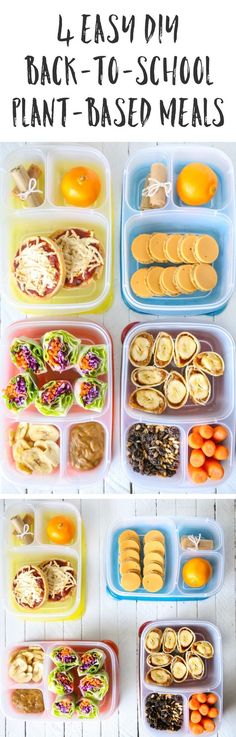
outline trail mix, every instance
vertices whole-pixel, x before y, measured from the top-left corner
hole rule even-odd
[[[143,423],[138,423],[133,425],[129,428],[127,440],[127,457],[130,464],[135,472],[150,476],[156,476],[169,477],[174,476],[179,466],[180,454],[180,434],[178,428],[159,425],[147,425]]]
[[[145,706],[145,714],[149,726],[157,730],[168,730],[173,732],[177,732],[181,729],[183,722],[183,700],[181,696],[166,694],[151,693],[146,699]]]

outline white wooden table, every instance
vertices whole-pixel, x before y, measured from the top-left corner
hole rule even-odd
[[[181,500],[143,500],[139,498],[130,497],[120,501],[101,498],[97,500],[83,500],[76,502],[83,518],[86,530],[88,563],[87,570],[87,608],[82,620],[66,623],[42,624],[38,622],[26,624],[9,613],[6,615],[1,604],[1,646],[25,640],[52,639],[112,639],[118,644],[120,655],[121,683],[121,697],[119,709],[112,718],[102,723],[88,723],[70,722],[66,724],[29,722],[25,725],[23,721],[7,720],[0,716],[0,737],[80,737],[142,737],[142,728],[138,725],[137,702],[137,674],[138,630],[141,624],[148,620],[175,618],[186,619],[205,619],[218,625],[223,637],[224,671],[224,715],[222,725],[218,733],[219,737],[234,737],[236,718],[235,685],[236,681],[236,643],[234,577],[235,503],[230,500]],[[225,534],[226,552],[226,567],[225,582],[222,590],[217,596],[203,602],[165,603],[154,604],[150,602],[116,601],[108,596],[105,591],[104,570],[104,538],[109,525],[113,524],[115,517],[124,520],[134,515],[197,515],[217,519],[222,526]],[[1,515],[5,505],[10,503],[1,502]],[[4,682],[4,676],[1,672],[1,681]]]
[[[100,149],[109,160],[112,172],[115,232],[115,268],[114,301],[111,309],[103,315],[91,316],[91,319],[98,321],[111,333],[114,345],[115,365],[115,409],[114,432],[114,455],[109,474],[105,482],[82,489],[82,495],[113,493],[125,494],[137,491],[131,487],[120,466],[119,447],[119,409],[120,379],[121,344],[121,334],[123,329],[127,324],[138,320],[142,321],[149,320],[148,316],[139,315],[125,306],[120,293],[120,274],[119,261],[120,239],[120,211],[123,170],[128,157],[146,144],[118,144],[106,143],[95,146]],[[192,322],[207,322],[212,323],[216,322],[230,331],[236,340],[236,290],[226,310],[220,315],[215,317],[200,316],[199,318],[193,318]],[[219,493],[233,494],[236,487],[236,469],[230,479],[219,487]],[[24,487],[17,489],[7,481],[2,481],[2,495],[11,494],[15,495],[18,491],[25,492]],[[236,144],[220,144],[220,148],[230,155],[236,170]],[[9,322],[19,319],[19,314],[10,312],[3,304],[2,319]],[[190,490],[191,495],[195,497],[198,492],[200,496],[204,495],[204,487]],[[155,490],[155,495],[160,494],[160,487],[157,480]],[[6,155],[7,143],[1,150],[2,158]],[[51,489],[54,495],[60,496],[56,489]],[[78,495],[79,489],[73,489],[73,495]],[[186,317],[183,322],[186,326]],[[213,488],[212,493],[217,493]]]

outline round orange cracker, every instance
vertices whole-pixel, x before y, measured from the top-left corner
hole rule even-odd
[[[129,540],[123,539],[125,540],[121,540],[121,541],[119,544],[120,553],[124,550],[126,549],[140,551],[140,542],[139,540],[127,539]]]
[[[131,288],[136,295],[137,296],[143,298],[149,298],[153,296],[152,292],[149,288],[147,284],[147,278],[149,270],[148,268],[140,268],[133,273],[130,280],[130,284]]]
[[[179,294],[179,291],[176,286],[174,280],[174,278],[177,268],[173,266],[172,267],[168,267],[164,268],[160,276],[160,285],[163,290],[164,294],[168,295],[169,296],[175,296]]]
[[[118,539],[119,544],[125,540],[137,540],[137,542],[139,542],[139,538],[138,533],[134,530],[127,529],[123,531],[122,532],[119,536],[119,541]]]
[[[144,589],[152,593],[154,593],[162,589],[163,587],[163,583],[164,583],[163,579],[158,573],[154,572],[150,572],[144,576],[142,581]]]
[[[129,548],[123,548],[120,552],[119,559],[120,561],[131,560],[135,560],[138,562],[140,562],[140,553],[138,550],[134,550]]]
[[[196,257],[195,259],[194,249],[197,237],[195,234],[185,234],[181,239],[179,245],[179,253],[181,260],[182,261],[186,263],[191,264],[196,263]]]
[[[161,288],[160,283],[160,279],[162,272],[164,269],[163,268],[158,266],[155,266],[148,269],[147,280],[147,285],[148,289],[150,289],[151,294],[157,296],[163,296],[163,291]]]
[[[146,542],[144,546],[144,555],[148,554],[150,552],[158,552],[162,554],[164,558],[165,552],[165,545],[160,541],[155,540],[151,540],[147,542]]]
[[[198,265],[192,266],[191,277],[197,289],[204,291],[210,291],[215,288],[217,283],[218,279],[216,271],[214,267],[208,264],[196,264]]]
[[[137,572],[139,575],[141,572],[141,565],[137,561],[129,560],[125,560],[127,561],[122,561],[120,564],[120,570],[121,576],[126,573],[129,572]]]
[[[157,552],[153,551],[155,552],[152,552],[145,554],[145,557],[144,561],[146,565],[149,563],[155,563],[153,562],[159,563],[164,566],[164,561],[163,556],[161,553]]]
[[[163,533],[160,530],[156,529],[157,530],[152,529],[154,530],[149,530],[144,536],[143,541],[144,539],[144,544],[151,540],[158,540],[162,542],[164,545],[165,541],[165,537]]]
[[[167,238],[167,234],[165,233],[155,233],[151,235],[148,246],[148,250],[152,261],[156,261],[157,262],[162,263],[166,262],[166,259],[164,251],[164,246]]]
[[[121,586],[122,588],[127,591],[134,591],[139,588],[140,588],[141,584],[141,578],[139,574],[135,572],[128,572],[121,577],[121,582],[120,580]]]
[[[219,252],[219,247],[216,239],[209,235],[203,235],[197,236],[196,243],[195,242],[194,252],[196,260],[199,263],[211,264],[213,262],[218,258]]]
[[[196,288],[192,280],[192,270],[193,266],[189,264],[184,264],[178,267],[176,271],[175,277],[176,285],[180,293],[186,294],[194,292]]]
[[[154,572],[159,573],[161,577],[163,577],[164,580],[164,568],[158,563],[154,562],[146,564],[144,562],[144,567],[143,571],[144,575],[147,573]]]
[[[182,263],[182,261],[178,253],[178,246],[180,241],[182,237],[182,234],[176,233],[172,233],[167,236],[167,239],[164,246],[164,253],[167,260],[168,261],[172,263]]]
[[[148,247],[150,239],[150,234],[140,234],[133,239],[131,246],[131,251],[134,258],[137,261],[144,264],[151,263],[152,259],[149,252]]]

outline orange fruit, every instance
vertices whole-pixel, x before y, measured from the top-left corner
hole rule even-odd
[[[75,526],[74,522],[70,519],[62,515],[58,515],[50,519],[47,525],[46,531],[49,539],[52,543],[60,545],[71,543],[75,536]]]
[[[80,166],[71,169],[63,175],[61,182],[61,191],[67,203],[77,207],[87,207],[96,202],[101,190],[101,181],[99,176],[94,170],[84,166]]]
[[[205,164],[198,162],[194,163],[190,163],[183,168],[177,178],[176,185],[177,194],[184,203],[191,206],[200,206],[206,204],[215,196],[218,186],[218,179],[216,174],[210,167]]]
[[[228,432],[226,428],[220,425],[218,425],[214,427],[213,432],[213,438],[216,442],[220,442],[224,441],[227,437],[228,436]]]
[[[212,576],[212,567],[208,560],[204,558],[196,557],[187,561],[183,566],[182,570],[182,574],[183,580],[185,584],[192,588],[201,588],[206,585]]]

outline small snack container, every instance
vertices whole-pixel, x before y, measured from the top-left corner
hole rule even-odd
[[[153,601],[189,601],[204,600],[216,595],[223,585],[225,556],[223,532],[219,524],[212,520],[198,517],[183,518],[179,517],[135,517],[125,520],[119,520],[108,530],[105,549],[105,573],[107,592],[116,599],[120,600]],[[192,587],[183,575],[183,566],[189,562],[193,566],[194,572],[198,571],[198,557],[210,564],[211,575],[204,585]],[[123,582],[122,573],[122,561],[126,571],[137,570],[140,576],[138,589],[128,590]],[[154,592],[145,588],[146,582],[145,576],[146,570],[150,572],[156,572],[161,575],[162,581],[157,580],[159,588]],[[120,541],[125,535],[125,531],[133,533],[130,537],[138,541],[139,546],[127,543],[126,552],[120,546]],[[146,552],[146,540],[149,532],[150,538],[155,538],[154,531],[158,531],[156,537],[162,541],[160,546],[153,544],[153,556],[151,556],[151,542]],[[149,559],[145,558],[149,551]]]
[[[234,175],[232,162],[224,152],[208,146],[188,145],[161,146],[141,150],[128,160],[124,173],[121,225],[121,290],[124,301],[132,310],[145,314],[171,316],[185,314],[194,315],[219,313],[225,308],[234,290],[235,278],[235,256],[234,233],[235,224],[234,185]],[[201,284],[195,284],[195,289],[186,289],[181,292],[155,289],[145,288],[147,273],[144,280],[142,273],[138,280],[134,275],[139,268],[178,266],[182,263],[186,263],[180,255],[176,261],[168,261],[168,256],[144,259],[140,254],[132,253],[131,246],[135,237],[145,234],[151,235],[156,233],[173,234],[191,234],[212,236],[218,243],[218,257],[212,262],[217,273],[217,284],[201,289]],[[215,195],[208,203],[201,206],[190,206],[183,203],[177,194],[176,181],[181,169],[192,162],[197,162],[212,168],[218,180],[218,187]],[[165,189],[159,189],[165,198],[157,205],[143,202],[143,192],[152,167],[165,168]],[[155,188],[155,178],[151,178],[150,185]],[[157,187],[162,183],[157,181]]]
[[[112,286],[112,222],[111,199],[111,175],[108,161],[100,151],[89,147],[71,146],[52,147],[44,146],[37,148],[26,145],[14,149],[6,158],[3,164],[2,199],[3,207],[2,220],[3,226],[2,237],[3,241],[1,291],[11,306],[19,310],[24,314],[49,315],[60,315],[104,312],[110,305],[113,297]],[[29,280],[25,286],[18,283],[15,272],[18,250],[27,239],[48,238],[54,241],[55,234],[76,229],[80,231],[79,238],[93,238],[98,245],[100,268],[94,272],[88,257],[88,244],[84,242],[80,258],[87,259],[88,271],[83,260],[81,278],[71,285],[68,277],[71,253],[76,244],[64,245],[65,264],[60,261],[61,275],[58,289],[54,291],[37,292],[35,285],[30,288]],[[91,188],[95,183],[87,184],[88,171],[99,183],[99,191],[92,202],[83,198],[80,206],[72,204],[64,195],[62,188],[62,179],[76,168],[80,169],[80,182]],[[88,278],[90,270],[93,278]],[[66,267],[67,283],[64,273]]]
[[[57,416],[53,413],[41,414],[33,402],[20,412],[15,412],[2,401],[2,474],[15,485],[24,485],[33,489],[51,489],[54,485],[63,489],[84,486],[104,478],[107,474],[111,459],[112,447],[113,401],[113,358],[111,338],[104,328],[92,322],[27,320],[9,325],[2,339],[2,354],[4,358],[2,365],[1,386],[6,386],[11,378],[21,374],[22,369],[15,366],[11,358],[10,347],[16,340],[18,347],[21,340],[34,348],[36,342],[37,347],[49,361],[61,360],[60,352],[54,355],[55,348],[53,342],[55,336],[70,336],[73,349],[79,354],[73,358],[74,364],[60,370],[54,370],[43,357],[43,370],[41,374],[30,373],[38,389],[52,380],[69,382],[72,390],[83,377],[98,382],[98,386],[105,387],[104,399],[98,411],[95,407],[88,410],[77,403],[73,391],[73,402],[67,414]],[[29,442],[45,450],[45,435],[46,444],[52,440],[57,443],[57,462],[45,468],[43,464],[31,473],[21,462],[21,452]],[[101,366],[99,375],[94,371],[83,371],[83,355],[92,346],[98,363],[101,359]],[[43,437],[39,436],[37,441],[37,426],[43,427]],[[23,430],[20,423],[28,423],[28,430]],[[43,347],[43,338],[47,332],[49,337]],[[21,439],[25,442],[16,446],[16,441]],[[47,357],[50,345],[50,358]]]
[[[68,721],[68,719],[83,721],[94,719],[105,720],[112,716],[119,703],[119,672],[118,649],[115,643],[108,641],[43,641],[41,642],[26,642],[7,648],[4,652],[3,657],[5,677],[5,685],[1,692],[1,707],[4,714],[8,717],[20,720],[34,720],[58,722]],[[36,654],[40,651],[41,663],[40,670],[36,682],[30,681],[24,683],[14,670],[14,662],[18,652],[23,650],[23,657],[27,659],[27,651],[33,650]],[[96,687],[96,678],[103,680],[103,691],[93,698],[85,693],[90,683],[83,684],[84,678],[78,671],[80,663],[85,664],[85,656],[88,652],[89,661],[94,663],[98,655],[101,662],[87,670],[86,676],[91,679],[91,689]],[[72,663],[58,666],[55,661],[57,653],[68,663],[70,658]],[[35,691],[37,691],[36,699],[39,706],[35,712]],[[24,704],[24,712],[21,705],[22,700]]]
[[[192,734],[191,725],[191,707],[192,699],[204,696],[206,706],[214,693],[217,715],[211,721],[211,734],[217,735],[221,720],[223,708],[223,675],[222,644],[220,631],[216,626],[208,622],[200,621],[168,621],[161,620],[154,622],[149,622],[141,627],[139,634],[139,713],[144,735],[152,734],[169,736],[175,732],[182,737]],[[185,632],[193,641],[188,650],[181,647],[181,638]],[[208,645],[208,655],[204,657],[198,655],[198,643]],[[152,664],[164,660],[169,663],[165,667]],[[198,712],[200,724],[204,723],[204,716]],[[207,713],[208,707],[202,711]],[[162,686],[158,683],[162,679]]]
[[[157,489],[196,488],[203,491],[223,483],[229,478],[233,468],[235,436],[235,344],[230,334],[221,327],[205,323],[162,322],[158,324],[154,322],[136,323],[127,329],[123,343],[121,390],[121,454],[123,468],[130,481],[139,489],[153,491]],[[213,433],[218,425],[222,428],[226,443],[225,460],[221,463],[218,480],[211,476],[210,471],[202,483],[195,483],[191,475],[189,437],[194,427],[202,425],[211,425]],[[181,362],[181,355],[177,350],[183,338],[189,340],[194,352],[187,362]],[[147,354],[144,360],[130,355],[137,344],[146,344]],[[176,388],[176,382],[181,391],[181,400],[176,405],[170,394],[170,381]],[[214,358],[220,366],[218,374],[216,370],[202,367],[201,360]],[[194,392],[199,390],[191,380],[195,376],[200,377],[206,396],[200,398]],[[166,358],[161,361],[159,348],[165,341]],[[150,450],[156,447],[156,454],[150,455]],[[161,406],[152,408],[153,401]],[[143,397],[145,397],[145,411],[143,407]],[[159,444],[157,451],[156,442],[156,435]],[[219,471],[219,460],[216,467]]]
[[[85,535],[80,515],[74,504],[49,502],[32,504],[19,502],[8,507],[5,515],[4,536],[4,549],[7,561],[7,565],[3,572],[4,597],[6,609],[25,620],[50,621],[59,621],[82,617],[85,607],[86,574]],[[26,595],[30,589],[30,596]]]

